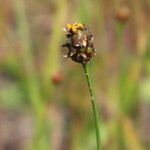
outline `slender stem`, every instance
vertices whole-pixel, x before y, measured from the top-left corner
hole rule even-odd
[[[93,112],[94,120],[96,134],[97,146],[97,150],[100,150],[101,149],[100,144],[100,133],[99,122],[98,113],[96,108],[95,99],[94,92],[92,88],[91,82],[88,70],[88,68],[87,64],[83,64],[83,66],[87,82],[89,90],[91,100]]]

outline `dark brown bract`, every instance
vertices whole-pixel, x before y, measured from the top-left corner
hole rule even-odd
[[[64,30],[67,32],[66,37],[66,41],[62,46],[62,47],[66,47],[69,50],[67,56],[65,57],[70,57],[73,61],[84,64],[88,63],[91,58],[95,56],[96,52],[94,46],[94,38],[89,29],[84,25],[80,23],[74,23],[73,25],[69,24],[67,25],[67,29]]]

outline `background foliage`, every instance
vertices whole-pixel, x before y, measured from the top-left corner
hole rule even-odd
[[[46,150],[50,149],[55,150],[90,150],[95,149],[96,143],[90,102],[86,83],[84,77],[83,71],[80,65],[62,57],[65,52],[61,47],[64,40],[64,33],[61,29],[68,23],[81,22],[87,24],[91,29],[95,37],[95,46],[97,50],[97,55],[90,65],[92,80],[96,91],[96,95],[99,111],[101,116],[102,141],[103,150],[148,150],[150,147],[150,53],[150,0],[136,0],[132,1],[128,0],[92,0],[94,1],[86,0],[41,0],[0,0],[0,150],[19,150],[23,149],[32,150]]]

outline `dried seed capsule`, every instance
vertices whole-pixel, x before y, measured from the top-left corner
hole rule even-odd
[[[80,23],[76,23],[72,24],[67,24],[67,29],[64,30],[67,32],[66,37],[67,38],[65,43],[61,46],[64,47],[66,47],[68,50],[68,54],[67,56],[71,58],[73,61],[84,64],[88,63],[92,57],[94,57],[96,52],[94,46],[94,38],[89,29],[84,25]]]
[[[62,83],[62,82],[64,79],[64,77],[61,71],[59,71],[55,72],[52,76],[51,81],[52,79],[53,84],[57,85],[61,83]]]
[[[130,11],[128,7],[126,6],[122,6],[117,10],[116,15],[117,20],[123,23],[124,23],[128,20],[130,15]]]

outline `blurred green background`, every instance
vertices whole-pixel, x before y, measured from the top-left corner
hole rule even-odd
[[[60,47],[65,40],[65,34],[62,29],[68,23],[80,22],[85,24],[90,27],[95,37],[95,46],[97,51],[97,55],[90,63],[90,72],[96,95],[97,105],[101,119],[101,124],[102,150],[150,150],[150,0],[58,0],[0,0],[0,150],[96,150],[96,145],[95,132],[92,112],[87,85],[84,76],[82,66],[68,59],[64,59],[62,55],[67,52]]]

